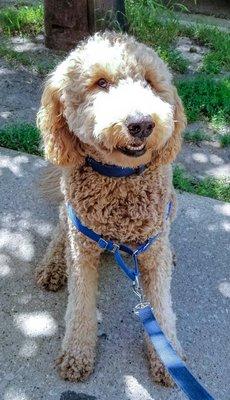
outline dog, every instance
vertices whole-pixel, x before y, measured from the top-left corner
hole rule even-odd
[[[56,291],[68,281],[68,302],[66,314],[66,330],[57,367],[62,378],[72,381],[78,381],[87,378],[94,368],[97,333],[96,300],[99,261],[102,250],[91,240],[77,230],[68,217],[65,204],[70,203],[83,224],[109,240],[134,246],[160,231],[161,235],[155,244],[139,256],[142,286],[146,297],[153,307],[164,332],[176,350],[181,354],[181,347],[176,336],[176,318],[172,308],[170,285],[173,261],[169,240],[170,224],[176,214],[176,199],[172,181],[172,164],[181,148],[181,135],[186,123],[186,119],[181,101],[173,84],[171,75],[166,65],[153,50],[127,34],[105,32],[96,34],[81,42],[50,75],[46,82],[37,119],[37,123],[43,138],[45,157],[61,170],[60,186],[64,199],[60,207],[60,220],[46,253],[36,272],[37,284],[44,289]],[[145,165],[145,171],[125,177],[111,178],[100,174],[85,162],[88,156],[103,164],[134,168]],[[171,385],[172,381],[146,337],[151,372],[154,380],[165,385]],[[170,200],[174,209],[168,220],[164,218],[166,206]]]

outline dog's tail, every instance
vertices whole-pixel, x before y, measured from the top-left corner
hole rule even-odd
[[[46,164],[48,165],[43,168],[42,167],[42,172],[40,174],[38,184],[39,190],[43,197],[54,204],[58,204],[62,202],[64,199],[64,197],[60,189],[61,170],[62,169],[58,167],[51,164]]]

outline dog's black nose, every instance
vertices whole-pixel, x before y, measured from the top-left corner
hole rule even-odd
[[[140,115],[138,116],[128,117],[127,122],[127,127],[129,131],[130,134],[134,137],[139,138],[143,138],[147,137],[151,134],[153,129],[155,125],[150,116],[146,116]]]

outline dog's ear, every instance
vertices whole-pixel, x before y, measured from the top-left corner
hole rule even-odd
[[[166,143],[163,148],[157,151],[154,156],[154,164],[158,165],[161,164],[168,164],[174,161],[176,157],[180,150],[182,141],[182,133],[186,126],[186,118],[181,100],[177,93],[177,89],[173,86],[172,91],[173,89],[173,93],[174,105],[173,103],[174,111],[174,128],[173,132],[171,136]]]
[[[54,74],[53,73],[46,82],[41,101],[41,105],[37,117],[37,125],[41,132],[43,138],[45,157],[54,164],[62,166],[78,165],[82,162],[82,157],[80,154],[79,140],[76,135],[70,132],[67,122],[63,114],[64,107],[61,101],[61,89]]]

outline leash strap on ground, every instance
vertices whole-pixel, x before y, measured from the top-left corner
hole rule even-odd
[[[186,395],[190,400],[215,400],[206,390],[196,379],[191,373],[188,369],[185,364],[177,354],[165,336],[160,327],[155,317],[151,306],[147,303],[136,307],[135,312],[138,316],[143,325],[145,330],[149,337],[159,357],[173,379],[178,386]]]

